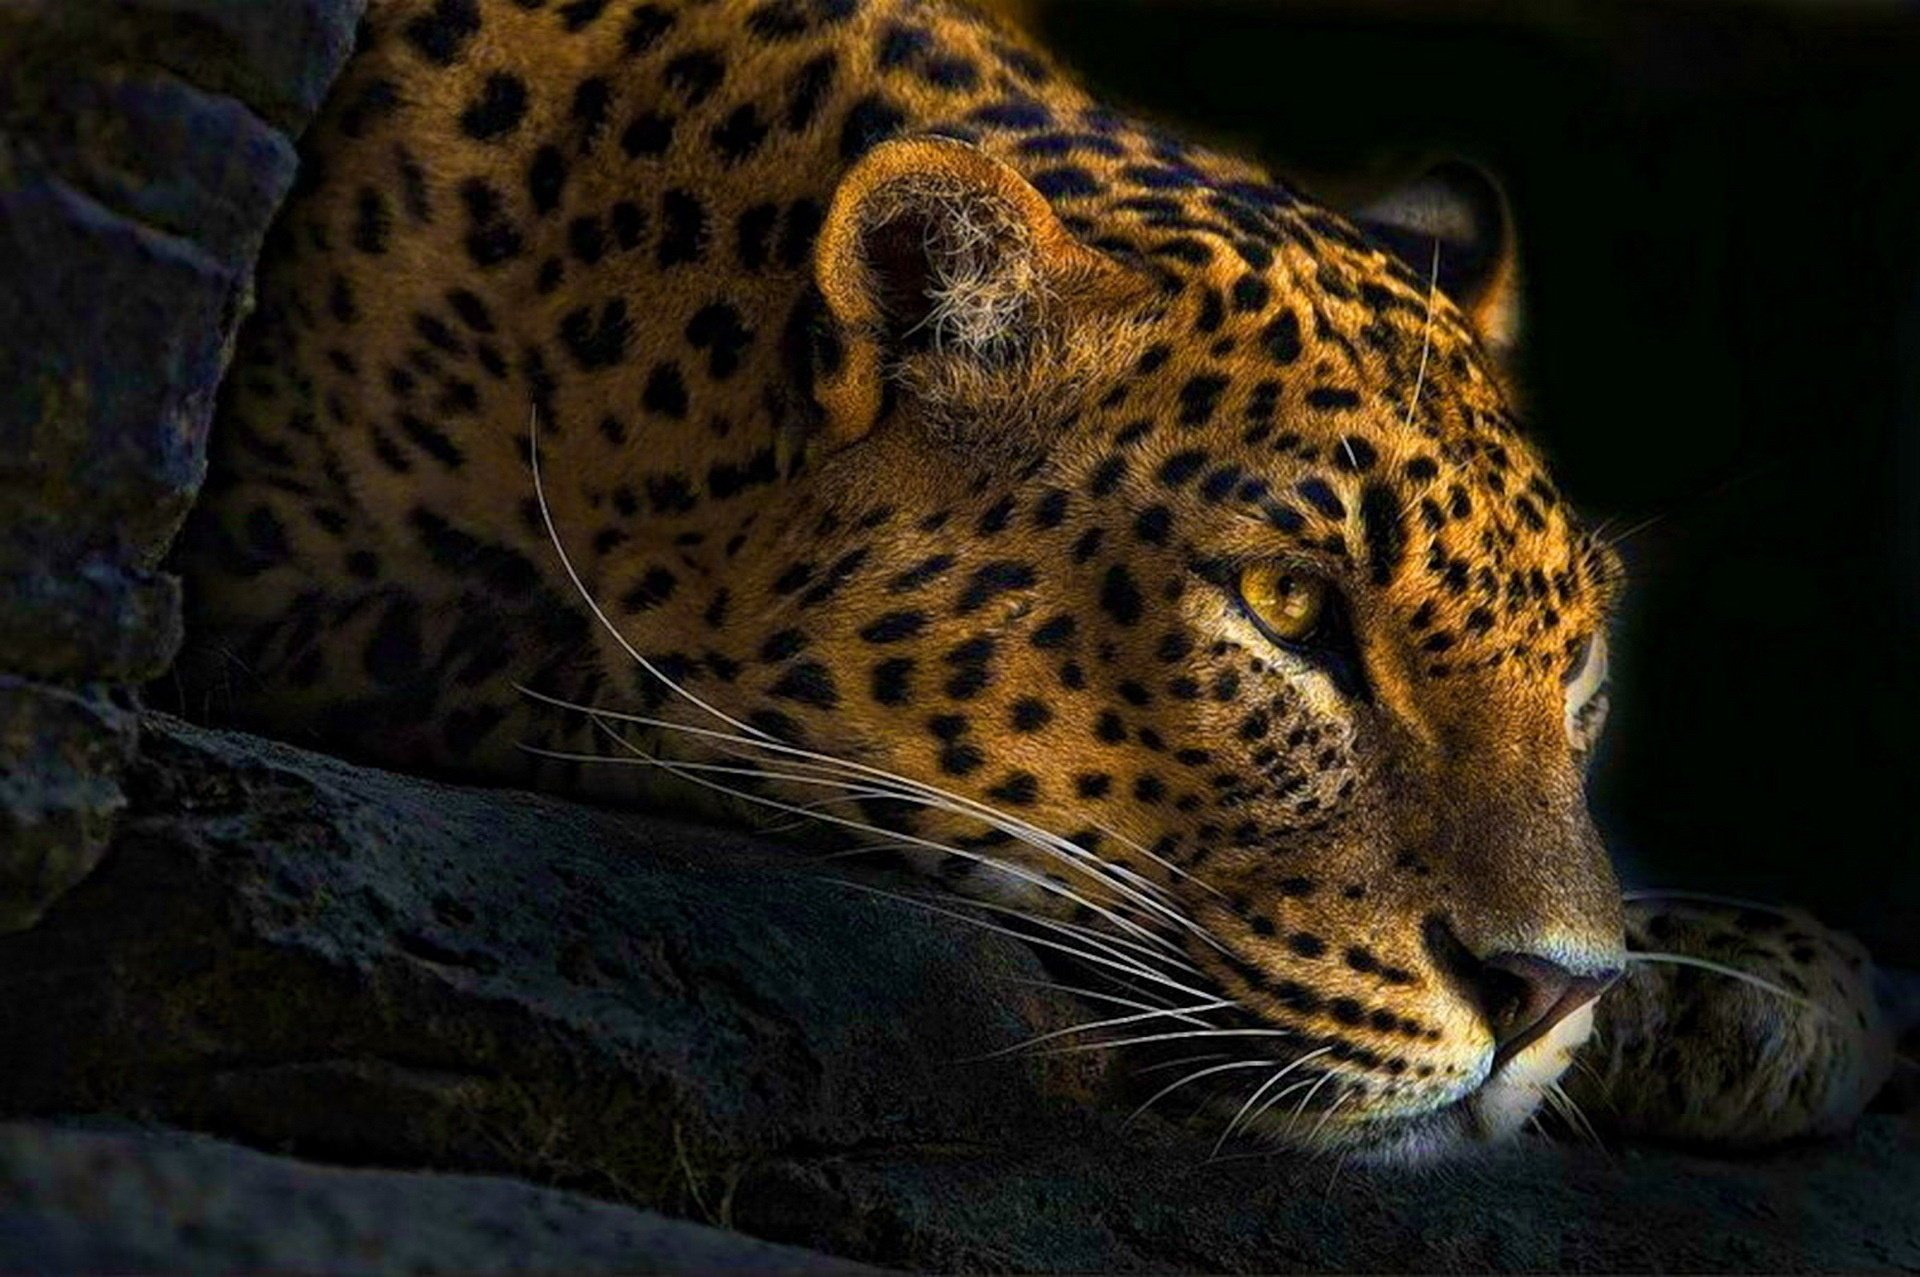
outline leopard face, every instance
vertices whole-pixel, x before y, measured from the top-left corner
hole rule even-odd
[[[822,284],[849,347],[820,398],[831,407],[857,399],[861,358],[892,365],[889,405],[850,442],[824,424],[802,512],[750,536],[757,573],[732,594],[766,631],[765,673],[738,706],[748,724],[965,799],[965,812],[877,800],[869,821],[925,840],[916,855],[959,886],[1097,924],[1110,911],[1181,945],[1175,977],[1223,991],[1261,1023],[1293,1032],[1316,1066],[1295,1083],[1326,1082],[1310,1115],[1321,1139],[1391,1143],[1446,1134],[1435,1110],[1505,1127],[1532,1108],[1506,1093],[1557,1073],[1583,1024],[1569,1019],[1484,1087],[1497,1046],[1473,968],[1492,954],[1532,955],[1593,980],[1618,965],[1618,895],[1582,803],[1580,761],[1589,744],[1609,573],[1604,558],[1578,530],[1523,439],[1466,317],[1412,274],[1336,222],[1293,205],[1232,207],[1242,222],[1276,228],[1252,242],[1203,224],[1184,227],[1177,269],[1143,290],[1129,259],[997,262],[1052,234],[957,202],[1013,196],[916,189],[951,158],[979,181],[1010,180],[951,143],[899,143],[850,177],[822,238],[822,264],[861,281],[852,298]],[[1247,595],[1247,582],[1277,577],[1320,592],[1323,615],[1303,636],[1276,636]],[[998,270],[1043,278],[983,347],[968,345],[966,307],[997,307]],[[890,295],[890,271],[936,280],[903,296],[946,296],[946,313],[862,314],[861,304]],[[944,263],[947,215],[1007,241]],[[1121,877],[1022,839],[1027,827],[1059,836]],[[936,324],[923,349],[889,350],[895,331]],[[1310,228],[1306,250],[1280,228]],[[1044,272],[1080,273],[1050,288]]]
[[[728,792],[740,812],[807,813],[854,841],[891,846],[963,892],[1061,924],[1145,997],[1190,1005],[1232,1053],[1220,1102],[1283,1139],[1413,1152],[1517,1127],[1587,1030],[1587,1004],[1620,965],[1620,897],[1582,801],[1581,763],[1597,724],[1611,571],[1518,431],[1495,352],[1509,331],[1500,290],[1454,297],[1350,223],[1262,176],[1094,105],[1013,37],[956,10],[907,1],[639,6],[620,24],[591,7],[387,0],[319,138],[312,188],[296,200],[227,409],[228,453],[201,531],[197,588],[239,638],[258,724],[313,727],[381,757],[630,793]],[[559,701],[629,716],[589,722]]]

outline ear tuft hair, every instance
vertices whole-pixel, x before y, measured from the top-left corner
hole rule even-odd
[[[815,281],[848,354],[835,376],[814,383],[832,441],[851,442],[873,428],[894,385],[914,396],[922,416],[951,427],[969,416],[1013,428],[1046,398],[1032,388],[1073,382],[1071,351],[1088,344],[1070,339],[1091,324],[1110,326],[1149,295],[1143,278],[1072,237],[1041,194],[1017,171],[973,146],[941,138],[894,140],[873,149],[844,177],[825,219],[815,253]]]
[[[892,207],[878,211],[860,243],[860,262],[893,341],[999,362],[1014,353],[1012,347],[1034,327],[1048,285],[1035,260],[1035,247],[1004,202],[933,175],[923,180],[903,179],[890,189]]]

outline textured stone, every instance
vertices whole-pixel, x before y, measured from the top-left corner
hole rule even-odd
[[[73,692],[0,674],[0,932],[32,925],[48,902],[85,877],[104,853],[114,818],[125,803],[116,779],[136,746],[136,717],[95,690]]]
[[[532,796],[455,789],[361,769],[283,747],[152,720],[114,854],[32,932],[0,939],[0,1037],[13,1054],[0,1105],[14,1112],[129,1111],[325,1155],[531,1174],[659,1199],[697,1167],[732,1166],[775,1150],[1006,1139],[1083,1098],[1084,1057],[1007,1059],[956,1070],[951,1063],[1085,1014],[1073,1002],[1012,983],[1044,976],[1027,948],[974,926],[912,911],[725,833],[583,809]]]
[[[0,672],[90,690],[76,699],[11,683],[3,693],[5,785],[0,785],[0,929],[27,925],[95,861],[119,798],[113,777],[131,739],[132,721],[74,706],[106,703],[105,684],[133,685],[161,675],[181,642],[178,582],[155,569],[199,488],[213,403],[267,227],[296,176],[294,143],[350,49],[361,0],[13,0],[0,6],[0,369]]]
[[[366,0],[8,0],[4,19],[49,48],[73,50],[73,59],[91,64],[134,63],[162,70],[209,93],[232,98],[284,134],[296,137],[317,109],[348,51]]]
[[[451,1273],[551,1272],[852,1274],[873,1269],[567,1193],[497,1178],[345,1169],[298,1163],[194,1135],[121,1127],[0,1125],[0,1269],[10,1273],[140,1272]]]
[[[8,520],[0,530],[0,581],[14,587],[5,609],[20,619],[0,663],[51,678],[140,680],[156,676],[170,658],[178,620],[112,604],[140,586],[112,587],[112,572],[151,569],[177,529],[204,473],[205,435],[231,338],[267,221],[292,182],[292,145],[239,105],[156,75],[117,67],[75,71],[37,49],[0,91],[0,254],[11,277],[0,295],[0,479]],[[60,634],[106,631],[90,645],[33,640],[41,628]],[[89,571],[91,590],[47,586],[82,565]],[[146,646],[115,631],[144,619],[156,633]],[[162,610],[178,611],[173,595],[160,593]]]

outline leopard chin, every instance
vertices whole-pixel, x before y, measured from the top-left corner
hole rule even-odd
[[[1502,1144],[1517,1137],[1547,1108],[1586,1134],[1586,1120],[1559,1089],[1559,1083],[1593,1033],[1596,1003],[1587,1002],[1526,1048],[1495,1064],[1497,1052],[1489,1051],[1479,1073],[1451,1096],[1444,1096],[1417,1108],[1393,1102],[1390,1096],[1361,1096],[1360,1102],[1351,1106],[1321,1097],[1310,1078],[1301,1084],[1309,1093],[1298,1105],[1278,1105],[1247,1124],[1257,1139],[1310,1154],[1331,1154],[1368,1165],[1415,1166],[1441,1160],[1473,1148]]]

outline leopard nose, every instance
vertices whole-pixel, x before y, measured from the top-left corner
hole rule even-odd
[[[1494,1038],[1495,1055],[1489,1072],[1496,1072],[1508,1061],[1602,993],[1619,975],[1613,969],[1580,975],[1551,959],[1535,953],[1505,952],[1482,958],[1475,956],[1443,925],[1428,928],[1428,947],[1439,964],[1463,986],[1476,1003]]]
[[[1523,953],[1504,953],[1482,960],[1475,982],[1480,1005],[1495,1039],[1496,1051],[1492,1067],[1495,1071],[1599,994],[1611,983],[1611,976],[1579,976],[1558,963],[1538,955]]]

